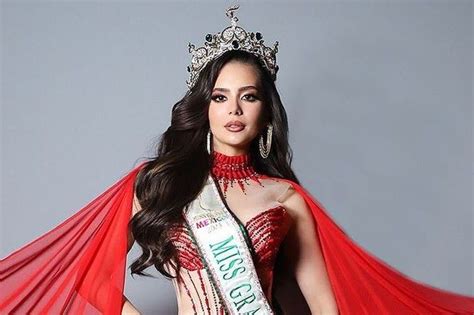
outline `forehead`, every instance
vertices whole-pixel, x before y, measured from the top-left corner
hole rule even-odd
[[[214,88],[223,89],[236,89],[247,86],[257,86],[258,80],[258,75],[253,65],[251,65],[239,62],[229,62],[223,66],[217,78]]]

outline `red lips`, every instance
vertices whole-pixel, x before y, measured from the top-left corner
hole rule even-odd
[[[234,121],[229,121],[225,126],[225,128],[229,131],[233,132],[237,132],[241,131],[245,128],[245,124],[237,120],[232,120]]]
[[[230,121],[224,126],[227,127],[233,126],[236,127],[243,127],[246,125],[241,122],[236,120],[232,120],[234,121]]]

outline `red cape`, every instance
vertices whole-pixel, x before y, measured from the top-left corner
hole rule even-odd
[[[145,163],[144,161],[84,207],[56,227],[15,251],[0,261],[0,314],[63,314],[120,314],[123,300],[127,252],[127,226],[131,216],[134,183],[137,173]],[[303,196],[312,212],[332,287],[334,291],[340,314],[474,314],[474,297],[447,291],[419,282],[403,274],[368,252],[354,241],[340,228],[316,199],[300,185],[290,180],[285,179]]]

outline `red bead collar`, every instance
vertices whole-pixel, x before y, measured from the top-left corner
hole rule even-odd
[[[224,197],[227,190],[229,183],[232,188],[235,181],[238,183],[245,195],[246,193],[244,184],[250,185],[249,180],[253,180],[263,186],[259,180],[260,174],[257,173],[252,166],[250,153],[232,156],[226,155],[217,151],[213,151],[212,173],[217,180],[224,185]]]

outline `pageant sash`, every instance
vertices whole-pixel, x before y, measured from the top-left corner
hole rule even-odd
[[[208,273],[230,314],[273,314],[272,310],[261,287],[250,252],[240,226],[227,208],[221,197],[214,179],[210,176],[197,198],[190,203],[185,209],[184,216],[200,253],[204,260]]]

